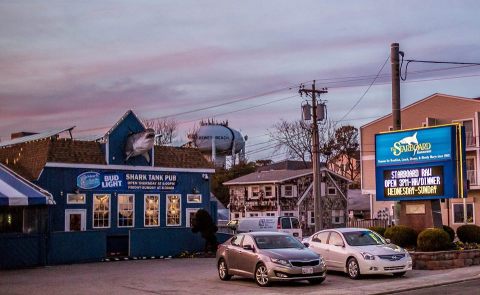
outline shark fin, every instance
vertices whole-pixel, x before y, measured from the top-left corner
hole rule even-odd
[[[148,152],[145,153],[141,155],[146,159],[149,164],[150,162],[150,156]]]

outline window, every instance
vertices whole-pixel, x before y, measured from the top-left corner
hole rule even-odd
[[[134,225],[134,195],[120,195],[119,193],[118,198],[118,227],[133,227]]]
[[[300,228],[300,224],[298,219],[296,218],[291,218],[292,228],[296,229]]]
[[[260,190],[259,186],[253,186],[251,189],[252,192],[251,197],[253,199],[258,199],[260,194]]]
[[[268,198],[272,198],[273,196],[273,190],[272,186],[265,186],[264,191],[265,189],[265,197]]]
[[[245,234],[242,244],[242,246],[250,245],[253,249],[255,245],[255,244],[253,240],[250,236],[246,235]]]
[[[159,226],[159,195],[145,195],[144,212],[144,225],[147,227],[155,226]]]
[[[341,234],[335,233],[337,232],[332,232],[329,239],[328,244],[333,245],[340,245],[344,244],[343,240],[340,235]]]
[[[231,244],[235,246],[240,246],[244,235],[242,234],[235,236],[231,239]]]
[[[296,213],[297,212],[291,211],[284,211],[282,215],[283,216],[290,216],[288,217],[296,216],[295,212]]]
[[[94,194],[93,199],[93,228],[110,228],[110,194]]]
[[[292,227],[291,223],[290,218],[281,218],[281,228],[284,229],[291,229]]]
[[[314,225],[315,223],[315,218],[314,211],[308,211],[308,224],[310,225]]]
[[[335,187],[328,187],[327,192],[328,195],[336,195],[337,193],[337,191]]]
[[[257,213],[249,213],[249,217],[257,217],[260,215]]]
[[[67,204],[85,204],[86,202],[86,198],[85,194],[67,194]]]
[[[266,216],[272,217],[276,216],[275,212],[266,212],[265,215]]]
[[[317,234],[317,235],[312,238],[312,241],[325,244],[327,243],[327,240],[330,233],[331,232],[327,231],[325,232],[321,232]]]
[[[186,227],[191,227],[193,222],[193,220],[195,217],[196,212],[201,208],[187,208],[186,211]]]
[[[464,207],[463,203],[455,203],[457,204],[452,204],[453,208],[453,215],[454,223],[464,223]],[[467,203],[467,223],[474,223],[474,207],[473,203]]]
[[[202,201],[202,195],[200,194],[187,194],[187,203],[201,203]]]
[[[235,213],[234,216],[235,219],[237,219],[241,216],[240,215],[239,213]]]
[[[466,145],[469,146],[475,146],[475,139],[473,125],[473,121],[471,120],[465,120],[467,121],[463,121],[462,124],[463,125],[465,129]]]
[[[344,214],[343,210],[332,210],[332,223],[335,224],[340,224],[344,223]]]
[[[181,221],[180,223],[181,217],[181,195],[177,194],[167,194],[166,199],[167,205],[166,203],[167,217],[166,215],[167,221],[167,226],[177,226],[181,225]]]
[[[293,189],[293,185],[285,185],[284,188],[284,197],[293,197],[294,195]]]

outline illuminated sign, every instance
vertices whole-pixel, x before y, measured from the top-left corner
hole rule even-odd
[[[376,199],[380,201],[395,200],[440,199],[465,196],[466,181],[465,176],[465,151],[464,136],[460,136],[464,129],[456,124],[377,134],[375,136]]]
[[[77,187],[87,190],[95,189],[98,190],[152,190],[169,191],[174,190],[177,183],[177,174],[153,173],[146,172],[142,173],[135,172],[123,173],[110,173],[86,172],[77,176]]]
[[[406,131],[382,134],[377,134],[375,143],[376,153],[376,166],[388,166],[398,164],[404,164],[448,160],[452,159],[452,143],[455,139],[454,129],[452,130],[451,126],[445,126],[441,127],[418,129],[410,131]]]
[[[385,170],[383,171],[384,177],[384,196],[387,197],[410,196],[436,196],[444,194],[444,187],[443,166],[427,166],[420,168]]]

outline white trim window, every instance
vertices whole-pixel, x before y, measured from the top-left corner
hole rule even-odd
[[[296,196],[296,186],[294,185],[283,185],[282,188],[282,196],[287,198],[291,198]]]
[[[298,217],[298,212],[296,211],[282,211],[281,214],[281,216],[296,217]]]
[[[264,216],[269,217],[274,217],[276,216],[276,212],[274,211],[266,211],[268,212],[264,212]]]
[[[133,227],[134,225],[135,202],[135,198],[133,194],[119,194],[117,199],[118,213],[117,226],[120,227]]]
[[[265,186],[264,189],[265,194],[265,198],[272,198],[274,197],[273,190],[273,186]]]
[[[464,207],[463,203],[452,203],[452,215],[453,223],[456,224],[463,224],[464,222]],[[473,203],[468,203],[466,204],[467,208],[467,223],[475,223],[475,219],[474,212],[475,212]]]
[[[187,194],[187,203],[202,203],[202,195],[200,194]]]
[[[202,208],[186,208],[186,222],[185,220],[186,227],[190,227],[192,226],[192,222],[195,217],[196,212]]]
[[[248,216],[251,217],[259,217],[259,213],[248,213]]]
[[[344,211],[342,210],[332,210],[332,224],[340,224],[344,223],[345,218],[344,215]]]
[[[314,211],[309,211],[307,212],[308,216],[308,225],[315,225],[315,218]]]
[[[166,197],[166,225],[169,226],[180,226],[181,224],[181,195],[179,194],[167,194]]]
[[[148,195],[144,195],[144,226],[147,227],[156,227],[160,226],[159,219],[160,200],[160,196],[157,194],[146,194]]]
[[[86,195],[84,194],[67,194],[67,198],[66,203],[69,204],[85,204],[86,202]]]
[[[110,194],[93,194],[93,212],[92,216],[93,220],[93,228],[110,228],[110,217],[111,199]]]
[[[331,196],[333,195],[337,195],[337,191],[336,187],[332,186],[330,187],[328,187],[327,190],[327,195]]]
[[[251,187],[251,191],[250,198],[253,199],[258,199],[260,195],[260,187],[258,186],[253,186]]]

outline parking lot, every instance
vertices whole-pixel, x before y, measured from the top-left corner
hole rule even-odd
[[[276,284],[268,288],[260,288],[251,280],[235,277],[231,281],[225,282],[218,279],[214,258],[209,258],[153,260],[106,262],[56,266],[40,268],[6,271],[0,271],[0,289],[2,294],[176,294],[291,294],[298,293],[305,294],[322,292],[322,294],[370,294],[393,291],[418,285],[427,282],[437,282],[443,278],[455,276],[459,270],[427,271],[413,271],[401,278],[395,278],[388,276],[377,276],[369,277],[358,280],[352,280],[340,273],[329,273],[325,282],[320,285],[310,285],[305,282],[297,282]],[[472,267],[470,273],[479,273],[480,268]]]

